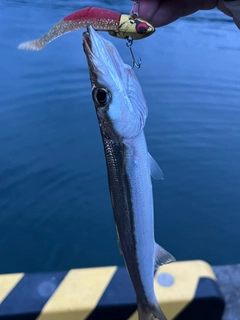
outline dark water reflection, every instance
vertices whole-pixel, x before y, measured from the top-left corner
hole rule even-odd
[[[101,265],[124,264],[118,251],[108,191],[104,156],[94,109],[91,99],[88,70],[81,44],[81,32],[77,32],[58,39],[41,52],[22,52],[15,49],[19,43],[39,36],[65,15],[80,8],[79,1],[22,1],[2,0],[0,4],[0,57],[0,221],[0,272],[54,270]],[[149,116],[145,131],[150,151],[165,173],[165,182],[154,182],[156,239],[179,259],[203,259],[215,264],[239,262],[240,225],[240,135],[239,32],[227,17],[216,11],[201,12],[158,30],[155,35],[144,41],[134,43],[135,54],[140,55],[143,61],[142,68],[136,72],[141,83],[149,106]],[[131,5],[130,1],[123,1],[119,6],[110,1],[91,1],[92,5],[107,6],[112,9],[128,13]],[[126,62],[132,63],[124,42],[111,38]],[[89,5],[88,1],[81,1],[81,7]]]

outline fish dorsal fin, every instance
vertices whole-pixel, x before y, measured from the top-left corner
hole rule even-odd
[[[167,251],[162,247],[156,243],[155,244],[155,271],[156,271],[158,267],[162,265],[171,263],[176,261],[176,259]]]
[[[162,170],[155,160],[154,159],[150,154],[151,153],[148,153],[149,159],[150,172],[152,177],[152,178],[157,179],[155,180],[162,179],[163,181],[164,177]]]

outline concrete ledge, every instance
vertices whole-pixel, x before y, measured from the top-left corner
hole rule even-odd
[[[225,302],[225,311],[222,320],[236,320],[240,319],[240,264],[235,264],[237,265],[215,266],[212,268],[217,278],[220,290],[224,298]]]

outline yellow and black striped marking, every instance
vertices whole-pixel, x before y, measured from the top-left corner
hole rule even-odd
[[[106,267],[104,268],[78,269],[67,272],[59,272],[32,274],[22,274],[0,275],[0,320],[97,320],[101,319],[108,320],[138,320],[135,294],[126,269],[122,267]],[[155,278],[155,292],[161,306],[168,319],[183,320],[220,320],[224,309],[224,303],[218,288],[215,277],[211,268],[208,264],[202,261],[189,261],[185,262],[178,262],[160,267]]]
[[[42,309],[47,302],[51,297],[59,285],[66,275],[67,272],[55,272],[51,273],[27,274],[22,276],[12,289],[4,298],[0,305],[0,319],[13,319],[36,320]],[[4,292],[2,291],[3,287],[0,287],[0,291],[4,296]],[[4,281],[4,278],[1,279],[0,284]],[[12,275],[8,275],[8,281]],[[12,277],[16,277],[13,274]]]

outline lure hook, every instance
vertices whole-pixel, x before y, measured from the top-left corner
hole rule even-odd
[[[133,63],[132,70],[135,67],[140,68],[142,62],[140,57],[139,61],[136,61],[135,57],[132,50],[133,40],[131,37],[128,37],[126,38],[127,40],[126,46],[129,48]]]

